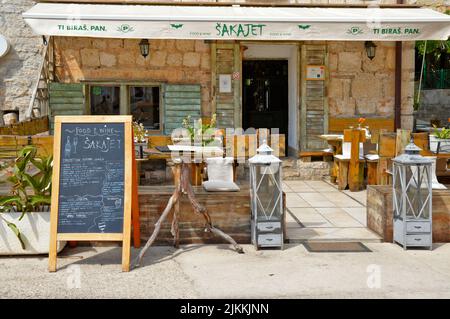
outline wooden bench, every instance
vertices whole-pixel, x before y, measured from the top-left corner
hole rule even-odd
[[[22,148],[28,145],[35,145],[37,148],[37,156],[49,156],[53,154],[53,136],[26,136],[4,135],[0,135],[0,159],[9,160],[13,160],[17,157],[19,153]]]
[[[299,158],[304,162],[311,162],[316,159],[320,161],[325,161],[329,162],[333,161],[333,152],[329,151],[303,151],[299,152]]]
[[[18,135],[23,136],[34,135],[48,131],[49,131],[49,121],[47,116],[43,117],[13,124],[1,127],[0,128],[0,135]]]
[[[328,132],[333,133],[338,133],[342,134],[343,131],[352,127],[356,128],[358,125],[358,118],[340,118],[330,117],[328,125]],[[394,131],[395,123],[394,118],[367,118],[363,126],[368,126],[371,133],[373,134],[381,130]]]

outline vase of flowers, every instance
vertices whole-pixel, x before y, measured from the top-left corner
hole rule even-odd
[[[143,158],[143,151],[144,147],[147,147],[148,141],[148,131],[147,131],[142,123],[134,122],[133,123],[133,133],[134,137],[135,151],[138,157],[139,158]]]
[[[189,115],[184,118],[182,122],[182,127],[185,133],[181,136],[172,136],[172,140],[174,144],[179,144],[201,146],[203,147],[208,146],[220,146],[222,142],[220,137],[217,135],[216,120],[216,114],[213,114],[211,118],[206,120],[200,118],[194,121],[190,115]],[[198,186],[202,184],[203,177],[204,163],[200,161],[191,163],[191,183],[196,186]]]

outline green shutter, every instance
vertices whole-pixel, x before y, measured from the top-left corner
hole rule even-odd
[[[49,92],[50,102],[50,114],[49,118],[50,122],[50,131],[53,132],[54,124],[54,117],[58,115],[85,115],[85,102],[84,89],[83,84],[50,83]]]
[[[201,117],[201,89],[200,85],[177,85],[167,84],[164,89],[164,130],[165,134],[170,134],[173,130],[182,126],[182,121],[186,116],[190,115],[193,120],[197,119]]]
[[[232,80],[232,88],[231,92],[227,93],[220,92],[219,78],[221,74],[227,74],[231,76],[234,73],[242,74],[240,47],[239,43],[212,43],[212,72],[213,92],[215,92],[211,102],[213,111],[214,113],[214,109],[217,116],[217,124],[219,128],[237,128],[242,127],[241,94],[241,76]]]
[[[325,148],[327,143],[318,136],[328,133],[328,117],[327,82],[322,81],[307,80],[302,76],[301,85],[301,151],[317,151]],[[302,45],[302,74],[306,74],[306,67],[309,65],[327,65],[327,49],[326,45],[321,45]]]

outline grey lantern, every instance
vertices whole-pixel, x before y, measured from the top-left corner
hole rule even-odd
[[[258,250],[259,247],[278,247],[283,249],[284,211],[281,175],[281,160],[272,154],[273,150],[264,142],[257,150],[257,155],[249,159],[250,172],[250,176],[252,219],[252,242]]]
[[[419,154],[421,149],[414,144],[412,140],[406,147],[404,153],[393,159],[393,197],[394,241],[402,245],[405,249],[408,247],[428,247],[432,250],[432,172],[431,172],[433,160],[424,157]]]

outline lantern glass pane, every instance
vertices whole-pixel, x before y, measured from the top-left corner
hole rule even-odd
[[[279,220],[282,213],[281,204],[281,186],[278,165],[257,165],[255,170],[256,188],[256,201],[257,221],[264,221]]]
[[[431,203],[430,191],[429,186],[429,181],[431,177],[428,166],[417,166],[414,165],[410,166],[406,166],[407,174],[406,208],[406,219],[428,219],[430,210],[429,207]]]
[[[394,187],[394,216],[397,217],[401,217],[402,207],[403,203],[402,188],[402,178],[404,177],[403,170],[403,166],[402,165],[394,164],[393,168],[394,174],[394,181],[393,179]]]

